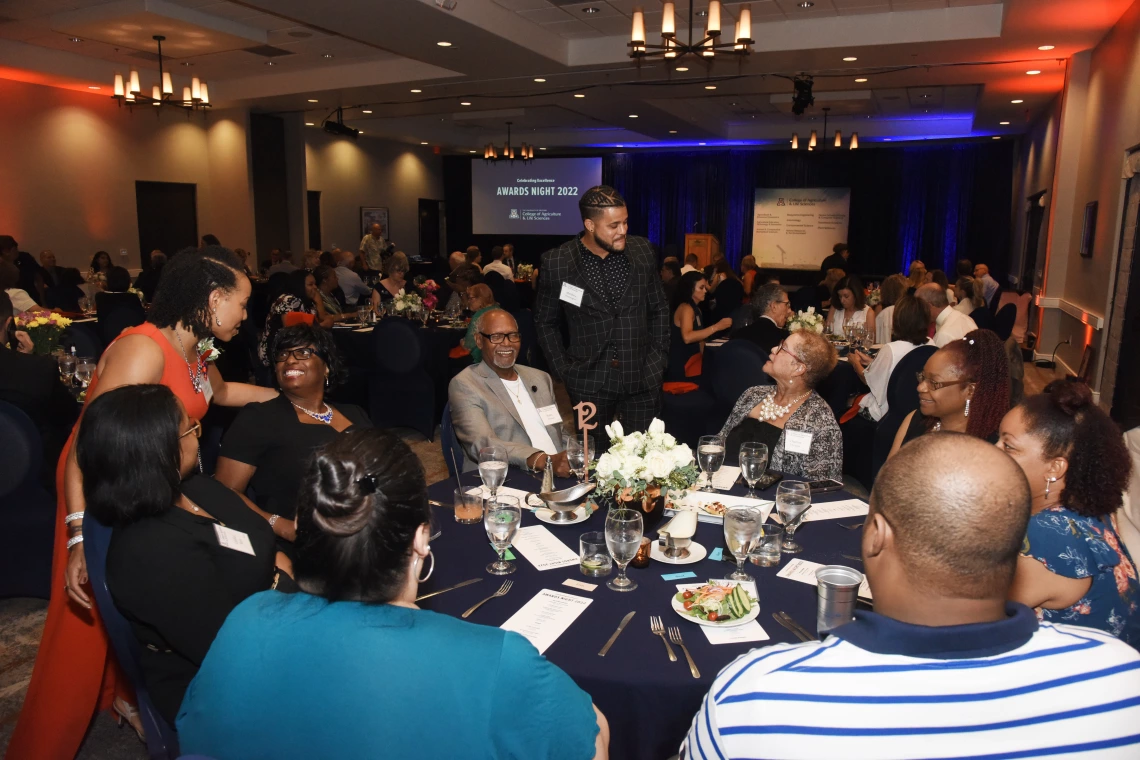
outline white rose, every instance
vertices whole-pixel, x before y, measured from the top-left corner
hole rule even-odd
[[[661,434],[665,432],[665,425],[663,421],[657,418],[654,418],[651,423],[648,430],[651,433]]]
[[[615,421],[605,426],[605,430],[611,441],[620,438],[624,435],[624,431],[620,421]]]
[[[609,478],[615,468],[613,455],[609,452],[603,454],[597,459],[596,468],[597,473],[603,478]]]
[[[646,457],[645,462],[645,469],[648,476],[653,479],[663,479],[667,478],[674,468],[674,462],[672,457],[668,454],[664,452],[653,452]]]
[[[678,468],[686,466],[693,462],[693,456],[689,447],[685,444],[681,444],[675,448],[671,452],[674,464],[674,468]]]
[[[665,433],[661,440],[661,444],[664,450],[668,452],[675,448],[677,444],[676,439],[670,434]]]

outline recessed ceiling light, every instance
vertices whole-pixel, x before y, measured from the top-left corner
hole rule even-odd
[[[270,66],[274,66],[277,64],[273,61],[267,61],[266,60],[265,65]]]
[[[421,145],[427,145],[430,143],[426,142],[420,142]]]
[[[716,85],[706,85],[705,88],[707,90],[713,90],[717,89]]]
[[[582,9],[582,12],[586,14],[595,14],[599,12],[599,8],[595,7],[587,7]]]
[[[1030,70],[1025,73],[1028,75],[1037,75],[1041,74],[1041,70]]]
[[[313,126],[316,125],[312,122],[307,122],[306,121],[305,126]]]
[[[359,129],[357,130],[358,134],[363,134],[364,132],[364,130],[359,130]]]
[[[308,99],[307,103],[308,102],[311,103],[315,103],[319,102],[318,99]]]
[[[330,53],[326,53],[322,55],[322,58],[327,59],[331,59],[335,56],[334,55]]]
[[[1007,126],[1011,124],[1010,123],[1009,121],[1002,121],[998,123],[1003,126]]]
[[[585,95],[581,93],[577,93],[573,95],[576,98],[585,98]]]
[[[417,88],[415,89],[411,89],[410,92],[413,93],[420,93],[423,91],[422,90]]]
[[[70,41],[74,43],[79,43],[84,41],[80,38],[76,37],[69,37]]]
[[[676,67],[675,70],[677,72],[686,72],[689,70],[688,67],[679,66],[681,67]]]
[[[1015,99],[1010,101],[1013,104],[1020,104],[1024,102],[1024,100],[1022,99]]]
[[[868,78],[862,77],[864,78],[856,78],[854,81],[857,83],[864,83],[868,81]]]
[[[464,101],[460,102],[461,107],[462,106],[470,106],[471,104],[472,103],[467,101]]]
[[[631,114],[630,113],[629,118],[638,118],[638,115],[636,114]]]
[[[447,41],[438,41],[436,44],[441,47],[449,47],[453,44]]]
[[[93,86],[88,86],[88,89],[95,90],[100,90],[101,88],[100,86],[96,86],[92,85]]]
[[[1056,47],[1053,45],[1043,45],[1038,47],[1038,50],[1045,51],[1053,50]]]
[[[371,110],[362,110],[362,113],[367,114],[371,114],[374,112]]]
[[[815,3],[810,0],[803,0],[797,4],[799,8],[806,9],[813,7]]]
[[[669,130],[669,134],[677,134],[677,130]]]
[[[991,138],[994,140],[1000,140],[1002,136],[998,136],[996,135]]]
[[[469,153],[473,154],[477,152],[478,151],[473,150],[469,150]]]
[[[545,147],[540,147],[539,149],[540,151],[544,151],[548,149]]]
[[[189,62],[182,62],[181,65],[185,67],[188,67],[193,65],[193,63]]]
[[[540,83],[546,82],[545,78],[538,77],[540,78],[534,78],[533,82]]]
[[[843,57],[843,61],[848,62],[854,62],[858,60],[858,58],[853,56]]]
[[[696,11],[696,16],[701,17],[707,17],[709,11],[705,10],[698,10],[700,11]]]

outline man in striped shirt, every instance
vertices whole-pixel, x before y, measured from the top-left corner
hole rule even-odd
[[[1078,757],[1082,758],[1140,758],[1140,653],[1097,629],[1038,622],[1032,609],[1006,601],[1029,514],[1030,488],[1017,464],[982,440],[957,433],[934,433],[910,442],[884,467],[876,481],[862,539],[862,552],[875,603],[875,613],[861,612],[822,642],[765,647],[743,655],[718,674],[680,750],[683,760],[740,758],[831,759]]]

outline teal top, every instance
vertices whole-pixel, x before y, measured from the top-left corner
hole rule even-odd
[[[331,603],[319,596],[268,591],[250,596],[230,613],[185,695],[177,720],[181,752],[224,760],[349,758],[588,759],[594,757],[597,724],[590,697],[520,635],[423,610],[352,602]]]
[[[491,304],[476,311],[472,316],[465,335],[461,344],[470,351],[472,364],[479,364],[482,360],[482,353],[475,341],[475,328],[477,321],[482,315],[488,311],[501,308],[496,302]]]

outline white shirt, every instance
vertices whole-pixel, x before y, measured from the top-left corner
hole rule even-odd
[[[682,266],[680,270],[682,275],[686,274],[686,273],[694,271],[698,271],[697,268],[687,264]]]
[[[983,295],[987,305],[987,307],[998,289],[999,285],[996,280],[991,277],[989,273],[988,273],[979,278],[983,285]]]
[[[500,261],[493,261],[483,267],[483,273],[492,272],[496,272],[503,276],[505,279],[509,280],[514,279],[510,267]]]
[[[500,378],[520,417],[533,446],[549,455],[556,455],[559,451],[542,422],[529,391],[523,383],[521,377],[517,377],[513,382]]]
[[[29,295],[25,290],[18,288],[10,288],[5,290],[12,302],[14,312],[23,312],[37,307],[39,305]]]
[[[860,401],[860,406],[867,409],[875,421],[881,420],[888,410],[887,390],[890,378],[901,359],[917,346],[909,341],[900,340],[889,342],[882,347],[871,363],[865,370],[864,379],[870,390]]]
[[[853,312],[849,317],[842,308],[835,308],[833,311],[830,333],[837,335],[844,335],[843,327],[848,324],[857,325],[872,324],[874,321],[873,311],[870,307],[866,307],[862,310]]]
[[[972,301],[968,299],[957,302],[957,304],[952,307],[964,315],[969,316],[974,311],[975,307]]]
[[[346,303],[350,305],[356,305],[361,297],[369,297],[372,289],[363,283],[358,274],[351,269],[345,266],[338,266],[335,270],[337,274],[339,287],[341,288],[345,296]]]
[[[883,308],[877,316],[875,320],[876,330],[876,336],[875,340],[876,344],[883,345],[891,342],[892,338],[892,328],[894,304]]]
[[[934,345],[940,348],[953,341],[964,338],[969,332],[978,329],[976,323],[969,317],[951,307],[945,307],[936,319],[936,331],[933,337]]]

